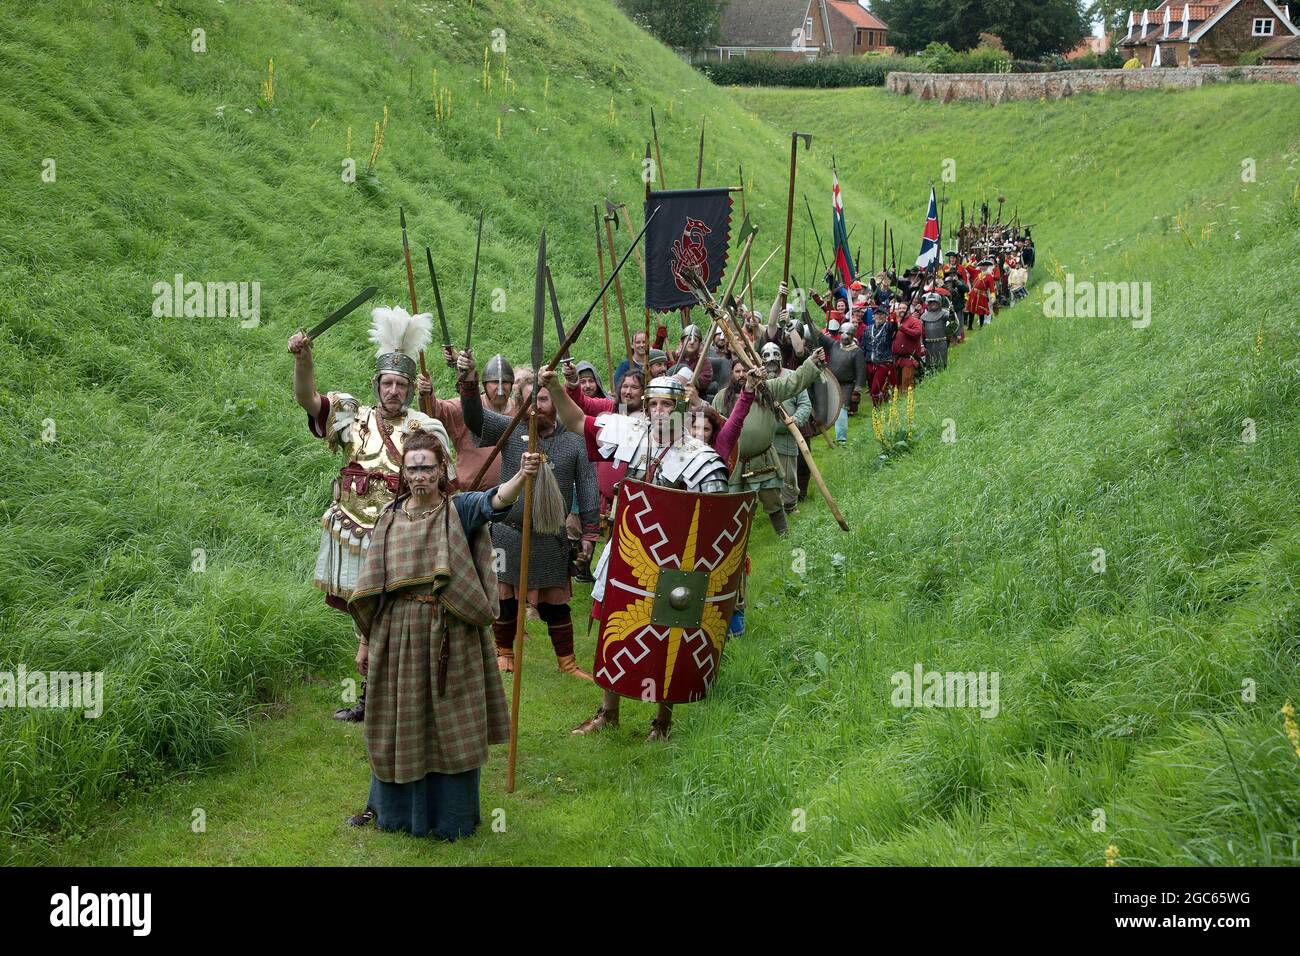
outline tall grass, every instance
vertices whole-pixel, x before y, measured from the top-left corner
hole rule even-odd
[[[1297,687],[1295,322],[1275,278],[1297,250],[1295,90],[1240,87],[986,107],[921,103],[870,91],[729,93],[716,89],[601,0],[530,4],[216,3],[102,8],[69,0],[25,9],[0,24],[0,163],[18,172],[0,184],[7,215],[0,225],[0,455],[8,483],[0,498],[0,668],[105,670],[105,715],[95,721],[57,711],[0,709],[0,849],[78,832],[128,792],[214,760],[300,677],[346,669],[350,631],[307,584],[334,461],[308,437],[292,397],[285,339],[373,281],[389,303],[405,300],[395,212],[405,206],[414,243],[433,246],[455,335],[463,325],[476,213],[488,208],[480,289],[504,289],[504,313],[479,302],[475,350],[523,353],[535,234],[546,224],[561,303],[571,317],[595,290],[590,206],[607,195],[637,208],[649,108],[655,106],[670,187],[689,179],[701,111],[711,134],[705,181],[731,183],[743,161],[750,213],[773,245],[781,233],[789,130],[813,130],[814,149],[800,158],[800,189],[824,203],[835,154],[857,246],[886,212],[906,244],[943,157],[957,159],[956,197],[1007,196],[1040,238],[1040,282],[1055,260],[1082,277],[1151,280],[1158,309],[1141,336],[1122,322],[1045,320],[1029,301],[974,336],[919,394],[916,449],[880,466],[864,416],[855,420],[852,448],[825,468],[855,533],[843,536],[814,502],[803,508],[788,542],[758,534],[748,636],[729,646],[721,681],[707,704],[683,709],[672,748],[654,762],[618,753],[620,803],[603,791],[600,813],[615,815],[599,858],[646,862],[1097,862],[1112,841],[1126,862],[1295,862],[1297,768],[1276,710]],[[930,668],[1001,671],[1001,715],[890,708],[889,674],[919,661]],[[152,318],[152,286],[179,271],[188,279],[262,282],[262,321]],[[364,389],[370,360],[358,318],[328,333],[315,356],[322,388]],[[585,747],[546,794],[558,820],[608,768],[616,740]],[[372,183],[340,180],[349,127],[359,167],[387,105],[390,119]],[[847,137],[844,117],[884,117],[889,136]],[[796,227],[795,266],[808,277],[817,253]],[[507,53],[483,52],[495,27],[506,28]],[[1089,571],[1095,547],[1107,549],[1107,573]],[[202,26],[208,52],[191,53],[190,30]],[[806,550],[808,573],[791,572],[793,547]],[[1244,417],[1258,422],[1259,441],[1240,441]],[[1240,182],[1245,157],[1258,163],[1258,182]],[[43,158],[57,160],[57,181],[41,181]],[[957,422],[957,443],[938,440],[947,418]],[[274,57],[273,107],[262,93]]]
[[[525,342],[536,235],[546,225],[560,300],[571,323],[596,290],[591,207],[605,198],[626,202],[639,223],[642,160],[650,106],[655,105],[669,186],[693,174],[699,116],[711,132],[705,182],[734,184],[743,161],[754,215],[769,221],[784,189],[781,138],[600,0],[520,6],[503,0],[386,4],[339,0],[306,8],[292,3],[95,4],[63,0],[13,11],[0,26],[0,161],[15,172],[0,187],[6,213],[0,232],[0,458],[7,476],[0,543],[0,670],[105,670],[106,713],[95,721],[58,711],[0,709],[0,834],[76,830],[102,802],[180,769],[206,766],[229,746],[248,715],[308,672],[346,664],[351,630],[309,585],[321,511],[337,464],[309,435],[292,395],[286,338],[375,282],[382,301],[406,303],[397,207],[406,209],[413,247],[432,246],[454,335],[463,337],[477,215],[487,210],[474,347],[483,358]],[[178,273],[190,281],[261,282],[261,324],[246,328],[236,318],[154,318],[154,285]],[[320,386],[364,393],[373,364],[359,314],[321,339],[315,358]],[[639,281],[633,261],[623,283],[638,324]],[[372,180],[365,173],[376,123],[383,129]],[[342,179],[348,158],[356,161],[357,183]]]

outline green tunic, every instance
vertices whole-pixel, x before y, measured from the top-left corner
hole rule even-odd
[[[744,421],[738,443],[737,463],[730,476],[730,492],[737,492],[782,487],[783,475],[773,442],[776,428],[786,429],[778,415],[772,410],[755,401]],[[766,389],[774,402],[782,402],[807,389],[819,377],[819,369],[810,357],[793,373],[765,381],[761,387]],[[714,408],[724,414],[725,394],[720,391],[713,401]]]

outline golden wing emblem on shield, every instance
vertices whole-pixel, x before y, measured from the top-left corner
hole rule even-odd
[[[647,552],[641,539],[631,531],[628,525],[628,509],[623,509],[619,541],[619,555],[627,564],[638,584],[653,595],[660,572],[659,567]],[[653,597],[638,598],[622,610],[611,613],[604,627],[602,644],[605,648],[651,622],[653,605]]]

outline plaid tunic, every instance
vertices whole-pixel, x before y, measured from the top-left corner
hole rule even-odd
[[[489,511],[493,490],[483,493],[461,492],[428,517],[413,518],[399,508],[402,498],[380,516],[348,609],[369,641],[368,689],[365,728],[366,745],[375,777],[384,782],[407,783],[421,780],[430,773],[455,774],[483,766],[491,744],[509,740],[508,709],[495,661],[494,642],[487,628],[500,611],[486,519],[500,514]],[[400,599],[403,592],[437,595],[437,603]],[[445,688],[439,693],[439,668],[445,670]],[[474,534],[472,548],[465,529],[468,524]],[[445,645],[447,661],[439,663]]]

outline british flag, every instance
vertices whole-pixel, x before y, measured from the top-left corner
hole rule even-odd
[[[932,185],[930,194],[928,212],[923,234],[923,238],[920,253],[916,260],[916,267],[924,269],[939,261],[939,229],[937,217],[937,206],[935,193]]]

